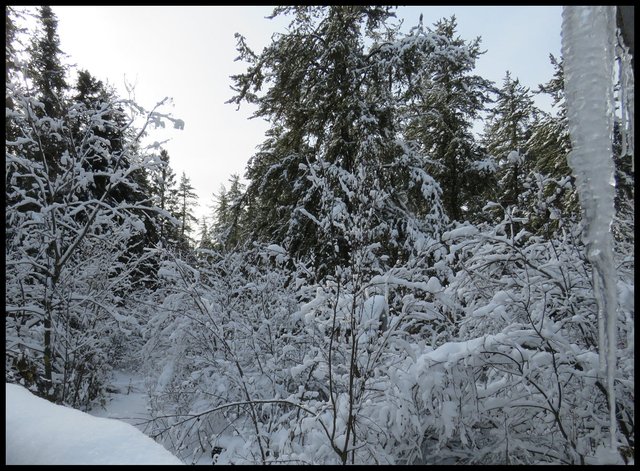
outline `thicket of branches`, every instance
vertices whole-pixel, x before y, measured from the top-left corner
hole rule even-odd
[[[609,400],[598,358],[598,316],[590,267],[582,241],[579,205],[566,159],[570,148],[563,102],[562,61],[551,56],[557,74],[535,92],[554,96],[555,114],[535,108],[532,93],[508,72],[501,87],[473,74],[481,43],[458,37],[455,17],[402,32],[388,6],[277,7],[273,15],[289,15],[292,24],[257,55],[238,34],[238,57],[248,63],[246,72],[232,77],[235,104],[252,103],[271,124],[264,143],[248,164],[246,188],[234,176],[229,191],[222,189],[212,218],[204,221],[199,244],[190,232],[192,189],[184,174],[177,195],[168,155],[144,148],[143,139],[150,126],[164,119],[180,123],[157,107],[150,111],[119,97],[84,70],[70,87],[57,43],[55,17],[49,7],[40,8],[40,28],[32,45],[20,48],[15,11],[8,9],[6,154],[7,377],[54,401],[85,408],[103,399],[111,368],[135,365],[147,376],[153,416],[146,431],[187,462],[357,464],[590,464],[607,445]],[[617,329],[616,416],[620,459],[626,462],[634,454],[633,177],[628,157],[616,149],[617,214],[613,225],[619,303]],[[489,110],[484,133],[476,138],[470,128]]]

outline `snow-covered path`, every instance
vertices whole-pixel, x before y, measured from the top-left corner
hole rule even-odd
[[[145,434],[148,428],[148,422],[151,418],[150,414],[149,397],[146,391],[143,377],[137,373],[128,371],[115,370],[111,388],[113,392],[107,394],[107,398],[104,407],[96,406],[88,414],[99,417],[118,419],[135,426]]]
[[[151,428],[151,418],[149,400],[144,378],[139,373],[123,370],[114,370],[109,389],[113,391],[107,394],[104,407],[96,406],[88,412],[91,416],[106,418],[117,419],[132,425],[148,436],[148,432]],[[196,461],[189,464],[204,465],[212,465],[211,456],[203,454]]]

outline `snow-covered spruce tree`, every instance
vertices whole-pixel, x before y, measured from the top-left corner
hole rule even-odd
[[[525,146],[532,165],[527,192],[539,192],[538,196],[528,195],[521,199],[529,202],[528,221],[527,227],[530,231],[551,238],[564,220],[577,220],[579,212],[579,204],[574,184],[574,178],[567,163],[567,157],[571,146],[568,132],[564,94],[562,62],[550,54],[550,61],[554,68],[553,78],[546,83],[539,86],[537,93],[544,93],[552,97],[555,113],[549,113],[539,110],[531,125],[531,132]]]
[[[550,61],[554,69],[554,75],[548,82],[538,85],[538,90],[532,93],[549,95],[552,99],[552,106],[556,113],[547,113],[540,110],[532,125],[531,135],[528,140],[526,147],[533,156],[536,170],[557,178],[572,174],[566,161],[566,157],[570,150],[570,140],[567,126],[566,107],[564,93],[564,77],[562,65],[562,61],[550,54]]]
[[[524,188],[518,200],[526,203],[527,207],[525,212],[528,217],[527,228],[533,232],[551,237],[561,221],[567,219],[576,220],[579,215],[579,203],[575,185],[575,179],[567,162],[567,157],[571,149],[566,112],[562,61],[550,54],[550,61],[554,68],[553,78],[546,83],[539,85],[538,93],[544,93],[552,96],[555,113],[548,113],[538,109],[531,124],[529,136],[525,145],[527,158],[531,163],[530,173],[523,178]],[[624,148],[620,108],[621,95],[616,103],[616,112],[613,132],[616,191],[615,203],[616,209],[616,217],[613,229],[616,240],[633,237],[628,221],[632,218],[630,210],[633,206],[633,173],[631,169],[632,164]],[[623,87],[617,86],[618,91]]]
[[[210,249],[214,248],[213,240],[211,236],[211,229],[205,217],[200,218],[199,231],[199,240],[197,246],[198,249]]]
[[[191,184],[190,178],[183,172],[179,181],[176,194],[178,204],[176,216],[179,222],[178,234],[179,238],[178,243],[178,247],[186,253],[189,247],[194,246],[194,241],[192,235],[194,231],[193,223],[197,223],[197,219],[193,213],[195,203],[198,198],[194,188]]]
[[[151,199],[152,187],[146,167],[131,168],[130,155],[140,154],[135,129],[130,126],[131,119],[114,90],[109,88],[85,70],[79,70],[71,102],[83,105],[86,110],[93,110],[101,115],[104,121],[112,122],[112,126],[105,126],[100,122],[93,122],[82,118],[70,123],[71,135],[80,136],[90,133],[103,141],[111,154],[119,156],[119,165],[123,168],[130,169],[129,179],[131,184],[113,187],[104,202],[115,207],[120,204],[129,204],[132,214],[144,222],[144,231],[131,237],[128,250],[121,261],[125,263],[126,258],[144,258],[145,247],[153,246],[160,240],[161,230],[157,229],[161,222],[158,212],[147,210],[155,204]],[[110,168],[114,164],[102,155],[96,155],[84,161],[83,168],[88,171],[94,174],[94,183],[78,195],[79,199],[88,200],[101,198],[110,182]],[[131,289],[149,283],[151,274],[157,269],[154,263],[145,262],[138,267],[133,276]],[[108,103],[117,104],[110,107]],[[124,150],[129,145],[129,150]]]
[[[245,101],[258,105],[256,115],[269,119],[273,124],[261,149],[250,161],[248,171],[247,205],[253,226],[253,237],[266,243],[274,242],[286,248],[295,259],[310,260],[320,280],[338,266],[349,265],[351,254],[360,246],[379,244],[378,261],[388,257],[384,265],[389,266],[404,258],[425,229],[434,235],[443,219],[438,185],[424,170],[424,159],[400,137],[400,107],[407,94],[415,93],[413,86],[428,69],[429,60],[456,47],[445,37],[416,28],[400,40],[386,22],[392,15],[389,8],[355,6],[277,8],[273,14],[292,14],[290,33],[277,35],[259,57],[247,47],[243,36],[238,39],[240,58],[249,62],[248,72],[234,77],[237,94],[231,101],[239,104]],[[366,40],[374,43],[367,48]]]
[[[494,157],[498,166],[498,185],[497,190],[492,200],[500,203],[505,207],[512,205],[518,206],[518,198],[523,189],[523,178],[532,167],[527,151],[526,144],[531,132],[530,127],[536,113],[531,93],[529,89],[521,85],[518,79],[511,78],[511,73],[507,71],[502,87],[498,91],[498,96],[495,102],[495,106],[490,110],[488,120],[484,132],[483,141],[488,153]]]
[[[66,79],[66,67],[60,62],[63,54],[60,48],[60,43],[57,31],[57,19],[50,6],[41,6],[39,10],[39,27],[35,34],[29,50],[31,60],[25,74],[33,81],[34,87],[38,91],[36,96],[43,104],[44,113],[48,116],[54,117],[62,112],[63,102],[63,93],[68,87]]]
[[[498,205],[491,205],[494,216],[493,220],[496,224],[509,214],[515,234],[523,227],[528,231],[552,237],[560,222],[568,218],[575,218],[576,199],[571,175],[564,160],[569,149],[566,131],[566,121],[562,116],[562,106],[558,118],[545,113],[534,107],[531,92],[508,74],[500,91],[496,106],[490,113],[490,118],[483,138],[489,152],[496,157],[498,165],[497,175],[499,187],[491,199]],[[549,85],[555,97],[561,100],[562,92],[557,90],[562,72],[557,70],[555,80]]]
[[[5,26],[5,55],[6,59],[5,66],[5,82],[9,83],[15,80],[17,73],[21,66],[21,56],[24,48],[20,39],[20,33],[22,29],[18,24],[23,14],[14,7],[6,6],[5,17],[6,17]],[[6,108],[7,110],[5,122],[5,134],[7,139],[12,140],[16,137],[17,131],[12,125],[12,121],[7,117],[14,108],[12,100],[9,94],[6,94]]]
[[[454,46],[445,53],[437,53],[426,65],[428,73],[422,74],[418,92],[410,95],[407,105],[407,128],[405,132],[408,139],[417,140],[423,153],[431,158],[426,169],[436,180],[442,189],[443,206],[451,220],[463,220],[469,218],[476,218],[495,184],[492,170],[494,166],[488,162],[488,156],[482,153],[471,132],[473,122],[485,108],[486,103],[490,101],[489,94],[492,89],[492,83],[473,73],[476,62],[482,53],[480,49],[480,38],[467,42],[456,35],[457,22],[454,17],[436,22],[433,32],[441,37],[442,44]]]
[[[150,192],[153,198],[154,205],[168,213],[168,215],[160,217],[159,224],[159,238],[164,246],[175,246],[179,238],[179,202],[177,194],[177,190],[176,175],[170,164],[170,156],[166,150],[162,149],[158,155],[159,161],[157,165],[150,175]]]
[[[216,246],[223,250],[234,250],[247,241],[246,234],[250,225],[247,219],[247,210],[244,199],[245,191],[245,185],[241,183],[239,175],[235,174],[230,177],[229,182],[230,185],[228,190],[222,185],[218,194],[214,196],[213,233],[212,235],[216,242]]]
[[[55,87],[49,87],[54,93],[47,99],[55,115],[49,117],[37,79],[29,80],[20,70],[7,85],[7,94],[14,106],[6,115],[16,133],[14,138],[6,141],[6,276],[6,364],[9,380],[23,383],[49,399],[78,407],[86,407],[99,396],[109,369],[109,361],[117,356],[111,343],[113,337],[136,323],[135,318],[120,313],[118,293],[125,294],[133,284],[135,270],[145,262],[146,255],[132,256],[132,248],[136,235],[145,232],[144,215],[157,209],[140,201],[112,198],[117,189],[126,188],[133,194],[138,190],[137,172],[143,172],[148,163],[135,149],[146,128],[146,124],[118,148],[111,138],[99,134],[99,130],[127,137],[126,129],[132,129],[130,121],[123,122],[116,117],[132,103],[107,99],[98,107],[57,94]],[[133,116],[144,112],[147,122],[162,119],[159,111],[146,112],[136,105],[130,110]],[[93,162],[103,162],[107,165],[94,166]]]

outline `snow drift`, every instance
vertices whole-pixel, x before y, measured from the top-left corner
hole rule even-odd
[[[93,417],[80,411],[51,403],[34,395],[22,386],[6,383],[6,464],[85,464],[148,464],[169,465],[182,464],[180,460],[133,426],[118,420]]]

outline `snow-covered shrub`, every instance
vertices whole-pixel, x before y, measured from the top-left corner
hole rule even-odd
[[[164,305],[149,322],[148,341],[144,354],[153,380],[150,385],[155,415],[153,434],[165,440],[165,444],[186,460],[205,462],[212,453],[217,463],[407,463],[415,453],[425,428],[408,399],[411,390],[397,390],[392,372],[418,351],[412,344],[411,319],[417,319],[425,305],[415,300],[437,295],[442,288],[437,280],[401,269],[367,279],[352,267],[343,269],[320,284],[308,283],[306,266],[293,273],[283,268],[289,257],[271,247],[226,255],[208,265],[195,268],[177,260],[167,260],[158,273],[168,281],[163,288]],[[394,294],[402,289],[417,292],[413,296],[398,297]]]
[[[156,416],[155,432],[186,459],[199,460],[204,452],[211,453],[214,448],[225,448],[218,461],[259,462],[267,459],[269,440],[267,432],[260,432],[260,427],[273,428],[268,419],[271,414],[268,409],[279,406],[266,404],[257,406],[255,401],[288,397],[291,387],[284,373],[287,365],[296,362],[305,349],[295,335],[296,326],[290,320],[294,299],[291,289],[285,289],[288,278],[270,249],[245,255],[230,254],[205,266],[196,268],[176,259],[165,261],[158,274],[167,282],[160,290],[164,301],[148,324],[149,340],[144,349],[148,365],[155,374],[151,392]],[[227,442],[239,435],[245,441],[239,449]],[[220,406],[226,406],[197,418],[192,416]]]
[[[532,236],[523,230],[514,235],[509,229],[512,222],[507,217],[501,225],[476,231],[460,232],[461,236],[450,238],[450,254],[462,249],[470,253],[459,261],[457,277],[444,291],[463,308],[464,316],[460,319],[458,353],[452,350],[454,343],[441,346],[443,364],[433,358],[434,353],[426,353],[415,362],[416,374],[428,377],[439,372],[447,379],[437,386],[449,383],[453,410],[447,413],[460,419],[455,422],[455,435],[445,445],[455,447],[458,462],[481,463],[592,463],[598,447],[605,445],[608,412],[606,384],[598,360],[597,312],[591,275],[591,268],[584,255],[575,225],[567,225],[552,239]],[[621,452],[633,447],[633,365],[629,355],[634,350],[628,334],[633,328],[630,324],[633,308],[622,303],[618,312],[618,337],[617,412]],[[618,283],[620,291],[633,291],[633,280],[621,273]],[[464,371],[465,379],[458,385],[453,384],[456,372]],[[441,441],[430,448],[442,457]],[[474,391],[467,391],[464,384],[473,384]]]

